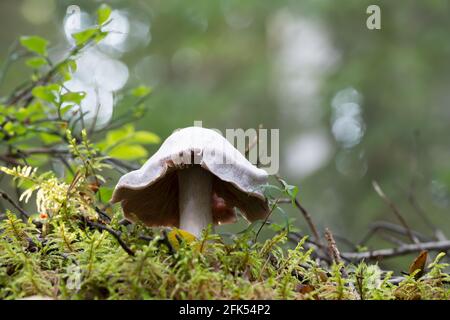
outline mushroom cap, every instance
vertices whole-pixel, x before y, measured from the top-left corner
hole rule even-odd
[[[116,186],[110,202],[121,202],[125,217],[132,221],[139,220],[150,226],[179,226],[178,180],[176,172],[192,165],[198,165],[212,174],[213,201],[219,199],[222,208],[225,201],[226,208],[238,207],[248,221],[252,221],[265,218],[269,211],[267,201],[262,191],[262,186],[267,183],[268,175],[265,171],[254,166],[229,142],[221,135],[213,130],[200,127],[189,127],[176,131],[167,138],[156,153],[139,169],[128,173],[122,176]],[[236,218],[234,210],[212,210],[214,223],[221,224],[235,222]]]

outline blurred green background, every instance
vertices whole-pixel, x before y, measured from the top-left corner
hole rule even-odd
[[[450,4],[448,0],[366,1],[302,1],[234,0],[200,1],[150,0],[126,1],[3,0],[0,4],[0,62],[6,57],[10,46],[22,35],[39,35],[51,40],[51,55],[56,57],[70,46],[64,32],[67,8],[71,5],[79,5],[86,23],[101,3],[107,3],[121,15],[130,36],[109,54],[127,64],[129,75],[125,86],[130,88],[143,83],[154,88],[153,96],[147,101],[148,114],[136,124],[136,128],[150,130],[165,138],[176,128],[192,125],[194,120],[202,120],[205,127],[220,128],[257,128],[260,123],[266,128],[280,128],[280,173],[289,183],[300,186],[299,198],[320,228],[330,227],[334,233],[356,243],[368,230],[370,223],[380,220],[398,222],[391,211],[373,190],[372,181],[376,180],[395,202],[412,228],[432,236],[434,225],[450,236],[450,142],[450,89]],[[20,62],[10,66],[6,77],[0,85],[0,95],[7,94],[27,77],[28,69]],[[368,30],[366,26],[366,9],[371,3],[381,6],[381,30]],[[302,233],[310,233],[297,211],[288,209]],[[393,246],[379,237],[370,243],[371,247]],[[224,227],[228,230],[242,230],[240,226]],[[342,243],[342,250],[349,249]]]

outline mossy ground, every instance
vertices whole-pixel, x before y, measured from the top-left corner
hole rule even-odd
[[[303,249],[303,240],[293,249],[285,248],[286,232],[282,232],[263,243],[251,241],[254,233],[250,231],[225,243],[218,235],[206,235],[205,239],[187,243],[183,241],[168,241],[165,234],[136,225],[120,227],[114,218],[111,225],[121,231],[121,235],[134,254],[126,253],[113,235],[107,232],[94,229],[74,219],[61,219],[41,225],[22,221],[12,214],[7,214],[1,225],[0,252],[0,299],[17,299],[35,295],[61,299],[371,299],[450,299],[450,289],[445,283],[450,277],[441,270],[446,266],[435,262],[426,276],[419,278],[408,276],[400,284],[394,285],[389,281],[390,275],[383,272],[375,265],[342,265],[322,266],[311,258],[312,251]]]

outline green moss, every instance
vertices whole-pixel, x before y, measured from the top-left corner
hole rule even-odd
[[[303,240],[293,249],[283,249],[287,233],[281,233],[263,243],[251,243],[252,231],[240,236],[227,245],[216,235],[206,235],[206,239],[199,242],[186,243],[182,241],[179,250],[174,251],[164,235],[137,225],[121,227],[122,235],[134,253],[134,257],[125,252],[109,232],[90,229],[72,219],[56,219],[45,224],[47,232],[30,221],[25,223],[9,212],[1,224],[0,253],[0,299],[15,299],[35,295],[51,297],[57,299],[360,299],[449,299],[450,291],[444,284],[450,277],[442,272],[443,264],[435,263],[427,277],[417,280],[411,275],[398,285],[391,284],[376,265],[346,266],[345,278],[342,265],[333,265],[329,269],[319,266],[311,257],[311,252],[303,249]],[[144,233],[151,241],[142,240]],[[112,223],[117,226],[117,216]]]

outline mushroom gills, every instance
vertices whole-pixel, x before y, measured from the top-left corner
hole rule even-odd
[[[213,178],[211,173],[197,165],[195,165],[182,170],[177,171],[179,186],[179,228],[189,232],[198,237],[200,237],[203,230],[207,228],[210,223],[213,227],[212,200],[212,186]]]

